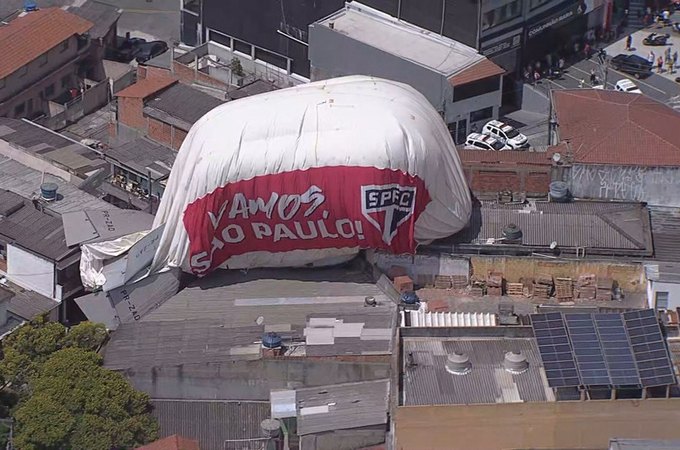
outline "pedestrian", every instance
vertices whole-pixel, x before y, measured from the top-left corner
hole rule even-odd
[[[663,59],[660,55],[657,60],[657,73],[661,73],[663,69],[662,70],[663,64]]]
[[[582,78],[579,82],[579,88],[583,88],[585,84],[585,80],[583,79]]]
[[[560,57],[558,63],[558,67],[560,71],[563,71],[565,67],[565,61],[564,57]],[[677,55],[677,50],[676,52],[676,57]]]
[[[629,51],[631,50],[632,46],[632,35],[628,35],[626,39],[626,50]]]
[[[676,49],[673,54],[672,56],[673,64],[674,67],[677,67],[678,53]]]
[[[534,71],[534,82],[537,83],[538,83],[541,77],[541,76],[538,70]]]
[[[667,60],[671,59],[671,51],[670,47],[667,47],[665,51],[665,55],[664,59]]]
[[[591,47],[589,43],[587,42],[586,42],[583,49],[585,59],[590,59]]]
[[[590,74],[590,82],[591,86],[593,86],[597,84],[597,78],[594,69],[591,69]]]
[[[668,71],[670,74],[674,73],[674,72],[673,68],[674,66],[672,58],[668,58],[665,62],[666,62],[666,66],[668,67]]]
[[[647,58],[648,62],[653,65],[655,61],[655,56],[654,52],[650,50],[650,51]]]

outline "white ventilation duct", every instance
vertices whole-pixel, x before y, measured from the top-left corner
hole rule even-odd
[[[472,366],[468,355],[464,353],[455,352],[448,355],[447,360],[445,367],[448,372],[455,375],[464,375],[470,373]]]
[[[518,351],[506,352],[503,364],[504,368],[509,372],[513,374],[519,374],[523,373],[528,370],[529,364],[527,359],[525,355]]]

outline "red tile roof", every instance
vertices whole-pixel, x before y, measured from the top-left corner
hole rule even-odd
[[[504,74],[505,70],[486,58],[484,58],[471,66],[455,74],[447,80],[455,87],[475,81],[498,75]]]
[[[158,440],[150,444],[137,448],[137,450],[199,450],[198,441],[184,438],[178,435],[171,435],[171,436]]]
[[[160,75],[156,75],[139,80],[134,84],[122,90],[115,95],[121,97],[146,98],[161,90],[166,88],[176,83],[178,81],[175,77]]]
[[[67,12],[59,8],[48,8],[28,13],[11,21],[8,25],[0,26],[0,49],[2,49],[2,56],[0,60],[0,79],[4,78],[48,51],[75,34],[83,34],[92,28],[94,24],[76,15]]]
[[[462,163],[464,164],[478,163],[492,165],[535,165],[552,166],[552,156],[554,152],[550,149],[546,152],[512,151],[503,151],[497,152],[478,150],[473,150],[459,149],[458,153]]]
[[[673,166],[680,165],[680,113],[667,106],[641,94],[632,94],[606,90],[579,89],[573,90],[553,91],[553,103],[557,118],[560,140],[568,143],[574,162],[580,163],[649,166]]]

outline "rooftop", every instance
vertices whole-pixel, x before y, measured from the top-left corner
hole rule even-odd
[[[199,450],[199,445],[197,440],[187,439],[174,433],[173,435],[163,438],[146,445],[137,448],[137,450]]]
[[[568,142],[574,161],[578,163],[649,166],[676,166],[680,164],[680,112],[644,95],[626,93],[610,90],[584,89],[553,91],[553,104],[559,126],[559,140]]]
[[[183,290],[144,318],[142,322],[165,321],[185,321],[187,334],[203,320],[215,321],[215,325],[234,330],[261,324],[264,332],[277,332],[287,339],[306,344],[304,348],[306,356],[325,356],[358,354],[391,354],[396,320],[396,304],[373,282],[368,274],[356,269],[331,268],[327,269],[311,269],[251,270],[247,272],[223,270],[199,280]],[[373,296],[378,304],[374,307],[364,307],[366,296]]]
[[[670,440],[648,439],[625,439],[615,438],[610,441],[609,446],[609,450],[676,450],[680,449],[680,440]]]
[[[59,306],[59,302],[41,295],[33,291],[27,290],[14,286],[10,288],[5,286],[1,288],[3,292],[9,292],[13,295],[10,300],[8,311],[27,321],[33,320],[40,315],[51,311]]]
[[[239,88],[229,92],[227,94],[230,99],[234,100],[251,96],[273,91],[279,88],[273,84],[267,81],[260,79],[254,81]]]
[[[552,166],[552,152],[513,151],[504,151],[498,152],[474,150],[467,150],[463,148],[458,148],[457,152],[462,163],[478,163],[487,164],[491,166],[496,165],[501,165],[506,166],[512,164],[523,165]]]
[[[174,150],[145,138],[139,138],[119,146],[104,150],[107,157],[111,158],[141,174],[146,175],[149,171],[154,180],[165,178],[169,175],[177,154]]]
[[[213,109],[226,102],[182,83],[177,83],[164,90],[152,99],[149,99],[144,108],[144,113],[163,122],[172,124],[185,131],[189,131],[190,127],[204,115]]]
[[[83,179],[103,168],[107,168],[108,164],[102,159],[100,155],[91,149],[77,142],[25,120],[19,120],[7,118],[0,118],[0,140],[7,142],[13,147],[17,147],[29,154],[48,161],[57,167],[64,169],[79,176]]]
[[[538,349],[533,338],[492,337],[486,338],[447,338],[425,337],[405,337],[402,342],[404,358],[403,367],[403,402],[404,406],[429,405],[457,405],[555,401],[554,393],[548,386],[546,375],[543,369]],[[504,368],[505,355],[509,352],[520,352],[528,360],[528,368],[523,373],[512,373]],[[471,366],[468,373],[460,375],[447,371],[448,356],[456,353],[468,355]]]
[[[86,209],[97,210],[112,210],[112,205],[79,189],[73,185],[56,176],[30,168],[14,160],[0,156],[0,189],[6,189],[27,198],[32,198],[39,194],[41,184],[45,182],[51,182],[58,185],[58,196],[57,200],[44,205],[45,208],[59,214]]]
[[[134,84],[120,91],[115,96],[120,97],[140,98],[144,99],[178,82],[176,78],[169,76],[156,75],[151,77],[140,79]]]
[[[159,421],[159,436],[181,435],[186,438],[198,441],[201,450],[239,450],[260,449],[268,440],[260,426],[261,422],[270,417],[270,406],[268,402],[245,402],[162,400],[152,400],[154,417]]]
[[[668,207],[648,206],[650,213],[650,219],[652,236],[654,248],[654,258],[659,261],[676,262],[680,262],[680,240],[677,238],[680,234],[680,208]]]
[[[58,8],[47,8],[21,15],[8,24],[0,27],[0,46],[3,50],[3,57],[0,63],[0,79],[4,78],[48,51],[75,34],[84,34],[94,26],[92,22]]]
[[[94,0],[84,2],[81,6],[71,6],[67,11],[74,14],[95,24],[89,31],[90,37],[96,39],[105,37],[116,23],[120,17],[122,10],[104,3]]]
[[[459,250],[485,249],[496,252],[502,252],[507,249],[529,249],[545,251],[550,250],[551,243],[556,242],[560,250],[574,250],[578,248],[587,248],[587,254],[643,256],[651,256],[653,251],[648,211],[643,204],[634,203],[582,202],[558,203],[536,201],[522,204],[477,203],[473,205],[472,216],[468,227],[450,238],[438,241],[432,246],[436,248],[444,247],[450,244]],[[510,224],[516,224],[522,232],[521,243],[504,242],[503,230]]]
[[[680,263],[676,262],[653,262],[645,265],[645,273],[648,280],[661,282],[676,283],[680,283]]]
[[[482,56],[474,48],[411,24],[402,21],[356,2],[346,3],[345,8],[321,20],[317,24],[330,28],[351,38],[436,72],[448,78],[456,85],[504,73],[504,70]]]
[[[69,248],[66,243],[62,221],[58,218],[37,210],[31,203],[27,201],[27,205],[7,217],[0,219],[0,236],[9,243],[15,244],[33,253],[54,261],[59,261],[75,253],[79,252],[79,248]]]

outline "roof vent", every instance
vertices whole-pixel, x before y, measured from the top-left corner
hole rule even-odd
[[[518,351],[506,352],[503,364],[504,368],[509,372],[513,374],[519,374],[523,373],[528,370],[529,364],[527,359],[525,355]]]
[[[515,224],[510,223],[504,228],[502,232],[504,238],[509,241],[518,241],[522,239],[523,234],[521,229]]]
[[[549,188],[549,193],[551,201],[563,203],[569,201],[569,191],[567,183],[560,181],[555,181],[550,183]]]
[[[472,366],[468,355],[464,353],[455,352],[448,355],[445,367],[448,372],[455,375],[464,375],[470,373]]]
[[[47,201],[55,201],[57,198],[57,194],[58,186],[56,183],[46,182],[40,186],[41,195],[41,199]]]
[[[328,27],[332,30],[333,30],[335,25],[334,22],[329,22]]]
[[[377,304],[376,298],[372,296],[369,296],[365,297],[365,303],[364,301],[365,306],[371,307],[375,307]]]
[[[277,333],[269,332],[263,335],[262,342],[262,346],[269,349],[273,349],[280,348],[282,344],[282,338]]]

